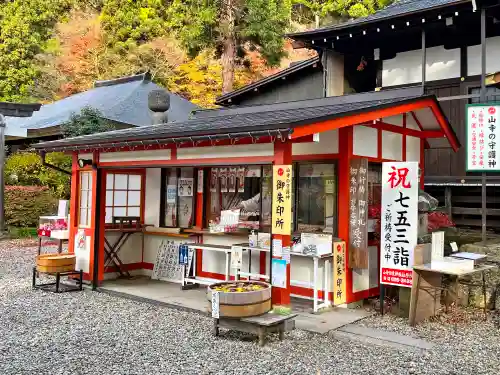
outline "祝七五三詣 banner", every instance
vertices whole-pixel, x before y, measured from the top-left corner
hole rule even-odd
[[[413,259],[414,248],[417,244],[418,226],[418,196],[419,186],[418,179],[419,167],[417,162],[385,162],[382,168],[382,196],[381,219],[381,231],[380,282],[384,284],[408,287],[412,287]]]

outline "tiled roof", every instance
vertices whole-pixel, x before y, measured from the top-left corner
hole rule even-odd
[[[315,56],[315,57],[305,60],[299,62],[290,66],[289,67],[269,76],[247,85],[241,88],[220,96],[217,98],[215,104],[221,105],[223,103],[229,100],[258,88],[262,87],[292,74],[300,72],[305,69],[310,67],[320,62],[319,56]]]
[[[381,92],[343,96],[266,105],[203,111],[195,112],[192,119],[187,121],[120,130],[41,143],[33,146],[37,149],[60,149],[73,146],[86,146],[109,144],[131,141],[165,140],[174,138],[228,134],[289,129],[305,124],[369,111],[414,101],[429,97],[420,95],[419,89],[388,90]]]
[[[17,117],[27,117],[31,116],[34,111],[38,111],[42,105],[36,103],[34,104],[26,104],[7,102],[0,102],[0,113],[6,116]]]
[[[317,29],[289,34],[288,36],[292,38],[303,39],[310,37],[314,37],[314,35],[332,31],[336,31],[380,21],[382,21],[407,15],[455,5],[467,3],[471,3],[471,0],[400,0],[373,14],[366,17],[351,20],[347,22],[339,24],[322,27]]]
[[[148,108],[148,94],[153,90],[164,89],[150,81],[146,74],[136,75],[136,76],[120,78],[115,80],[96,82],[95,87],[87,91],[73,95],[58,101],[42,106],[39,111],[29,118],[25,119],[18,119],[12,118],[8,119],[9,125],[27,129],[42,129],[60,125],[68,121],[72,113],[78,113],[83,107],[88,106],[95,108],[102,112],[104,118],[132,126],[143,126],[152,124],[151,112]],[[175,94],[170,94],[170,108],[168,112],[169,121],[183,121],[188,119],[191,111],[200,107]]]

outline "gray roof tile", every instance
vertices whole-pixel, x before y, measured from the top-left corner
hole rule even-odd
[[[193,114],[194,118],[187,121],[120,130],[41,143],[33,146],[37,149],[60,149],[65,147],[97,145],[140,140],[146,141],[155,140],[165,140],[174,138],[241,133],[285,129],[290,129],[308,123],[391,106],[424,98],[419,92],[420,88],[412,89],[390,90],[382,92],[291,102],[275,104],[215,110],[200,111]]]
[[[352,27],[360,26],[368,23],[387,20],[388,19],[434,9],[470,2],[470,0],[400,0],[373,14],[366,17],[351,20],[347,22],[339,24],[327,26],[307,31],[288,34],[291,38],[303,39],[326,32],[346,29]]]
[[[132,126],[143,126],[152,124],[151,113],[148,108],[148,93],[153,90],[164,89],[145,78],[143,74],[122,79],[109,81],[104,85],[98,83],[95,88],[68,97],[50,104],[43,105],[38,112],[34,113],[32,117],[25,119],[8,118],[9,126],[16,126],[28,129],[42,129],[60,125],[68,121],[72,113],[78,113],[84,106],[90,106],[101,111],[104,118]],[[170,94],[171,105],[168,113],[169,121],[183,121],[188,119],[191,111],[200,108],[186,99],[174,94]]]

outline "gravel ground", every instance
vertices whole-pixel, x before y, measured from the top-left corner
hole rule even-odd
[[[122,299],[88,291],[56,295],[52,293],[30,290],[30,275],[35,249],[23,247],[21,243],[3,241],[0,245],[0,374],[239,374],[302,374],[385,374],[498,374],[500,367],[500,332],[489,323],[475,322],[470,327],[465,323],[456,334],[453,326],[430,323],[415,329],[408,328],[404,322],[390,317],[367,319],[360,324],[425,338],[438,344],[435,349],[423,352],[362,343],[356,340],[311,334],[297,330],[287,334],[283,343],[272,336],[270,342],[261,349],[252,337],[226,332],[218,339],[211,336],[211,319],[199,315]]]

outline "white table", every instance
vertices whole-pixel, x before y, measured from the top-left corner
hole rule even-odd
[[[183,270],[182,275],[182,286],[186,285],[187,282],[205,285],[210,285],[217,282],[220,282],[220,280],[212,279],[203,279],[196,276],[196,251],[197,249],[209,251],[221,252],[225,252],[225,281],[230,281],[230,270],[231,246],[194,243],[195,244],[187,244],[189,250],[193,251],[193,259],[192,263],[193,273],[192,277],[189,276],[185,277],[185,270]]]
[[[236,279],[240,276],[244,276],[249,278],[250,279],[252,277],[265,280],[268,281],[270,280],[270,276],[266,273],[262,275],[263,274],[257,274],[251,273],[251,256],[252,256],[251,252],[254,251],[269,253],[270,253],[270,249],[259,247],[252,247],[247,243],[244,243],[240,244],[233,245],[242,247],[243,251],[248,251],[249,255],[248,268],[248,272],[241,271],[241,269],[237,269],[236,272]]]
[[[294,280],[290,280],[291,285],[313,288],[313,311],[317,312],[321,309],[331,306],[331,302],[329,298],[330,287],[329,286],[329,274],[331,271],[330,262],[330,258],[333,258],[333,253],[318,256],[310,254],[297,253],[291,252],[290,255],[295,256],[309,258],[313,260],[313,279],[312,283]],[[324,259],[324,268],[323,272],[324,286],[324,297],[321,304],[318,296],[318,289],[317,285],[319,270],[319,261]]]

